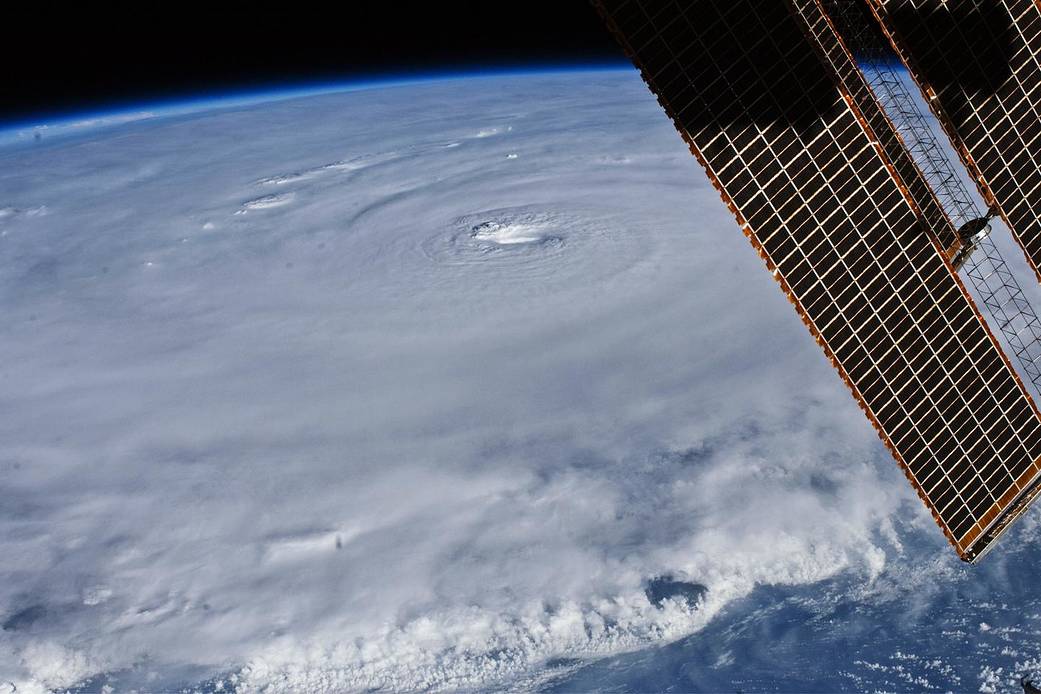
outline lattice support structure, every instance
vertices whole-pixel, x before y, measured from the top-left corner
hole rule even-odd
[[[827,4],[851,49],[856,55],[866,78],[952,222],[958,227],[985,214],[958,175],[948,154],[897,67],[897,62],[858,0],[829,0]],[[1007,341],[1021,368],[1022,375],[1033,384],[1035,392],[1041,395],[1041,321],[994,241],[988,237],[981,240],[962,268],[961,273],[969,279],[978,297]]]

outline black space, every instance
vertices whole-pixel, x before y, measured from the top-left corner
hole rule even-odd
[[[380,2],[349,0],[331,3],[310,0],[134,3],[119,1],[62,5],[53,2],[11,3],[4,8],[0,60],[5,72],[0,93],[0,120],[21,120],[74,110],[114,107],[146,100],[173,98],[230,89],[261,88],[296,82],[346,79],[406,73],[587,63],[624,62],[624,57],[586,0],[527,0],[523,3],[485,2]]]

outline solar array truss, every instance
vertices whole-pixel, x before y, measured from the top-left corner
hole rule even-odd
[[[913,76],[975,180],[986,202],[997,209],[1022,247],[1032,267],[1041,280],[1041,55],[1041,7],[1033,0],[868,0],[886,33]]]
[[[705,170],[738,223],[858,401],[959,555],[968,561],[978,558],[1036,494],[1041,476],[1041,416],[952,267],[948,254],[954,241],[952,225],[817,0],[593,0],[598,9]]]

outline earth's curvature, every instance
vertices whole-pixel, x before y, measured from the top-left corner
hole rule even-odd
[[[473,689],[749,691],[1006,690],[1041,666],[1038,512],[1031,512],[978,568],[957,559],[652,97],[632,70],[609,70],[446,79],[189,110],[4,140],[0,163],[0,692],[133,690],[298,691]]]

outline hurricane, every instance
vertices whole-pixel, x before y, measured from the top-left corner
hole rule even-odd
[[[628,69],[443,78],[119,120],[0,146],[0,622],[0,692],[172,689],[251,692],[654,689],[679,681],[683,689],[767,688],[776,657],[789,658],[793,689],[1001,689],[1039,665],[1041,609],[1029,560],[1041,537],[1035,510],[978,569],[959,564],[872,429],[640,79]]]

